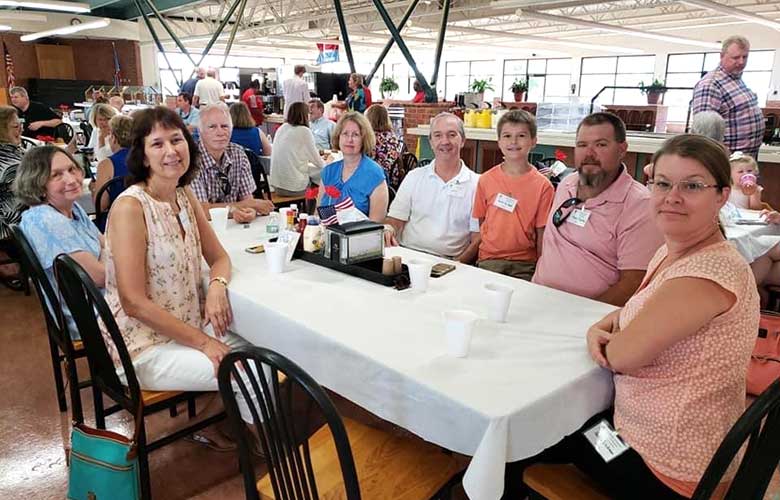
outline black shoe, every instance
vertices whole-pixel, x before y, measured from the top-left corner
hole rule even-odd
[[[25,291],[26,288],[23,280],[18,278],[5,277],[7,278],[1,278],[0,282],[8,288],[14,291],[20,292]]]

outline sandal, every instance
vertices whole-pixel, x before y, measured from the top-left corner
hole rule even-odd
[[[219,452],[230,452],[236,450],[237,448],[236,444],[231,442],[230,444],[220,445],[214,441],[203,435],[198,433],[194,433],[190,435],[185,437],[184,440],[192,443],[201,445],[206,447],[214,451]]]

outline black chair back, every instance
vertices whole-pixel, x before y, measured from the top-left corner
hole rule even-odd
[[[110,190],[115,186],[123,186],[125,177],[123,176],[118,176],[112,178],[102,186],[100,188],[97,192],[95,199],[95,223],[100,230],[104,232],[106,225],[109,211],[114,200],[110,195]],[[104,209],[102,209],[102,201],[105,195],[109,195],[109,201],[108,206]]]
[[[141,393],[130,356],[115,320],[102,294],[84,269],[68,255],[62,254],[55,259],[55,275],[64,300],[70,309],[81,335],[87,355],[93,385],[116,401],[121,403],[124,407],[138,408],[141,403]],[[111,347],[119,356],[127,381],[128,393],[118,377],[107,346],[97,321],[95,312],[105,327],[113,343]]]
[[[63,140],[66,144],[70,142],[73,138],[75,133],[73,127],[68,123],[63,122],[55,128],[55,137]]]
[[[252,172],[252,175],[256,185],[256,189],[253,194],[254,198],[271,200],[271,193],[270,184],[260,157],[255,152],[248,148],[244,148],[244,151],[248,157]]]
[[[424,167],[431,163],[433,160],[429,158],[423,158],[422,160],[421,158],[417,164],[417,167]]]
[[[29,138],[23,136],[21,139],[21,146],[24,151],[27,151],[37,146],[38,144]]]
[[[219,389],[232,427],[238,440],[241,467],[247,499],[259,499],[254,469],[249,448],[249,440],[255,438],[249,434],[239,413],[234,390],[235,385],[249,404],[254,424],[258,431],[261,446],[267,462],[275,500],[309,500],[318,498],[317,489],[307,438],[309,429],[296,426],[292,410],[293,394],[304,396],[310,408],[317,406],[331,431],[341,467],[346,492],[347,500],[360,500],[360,491],[353,456],[344,424],[333,403],[319,384],[301,368],[283,355],[264,348],[249,347],[230,352],[220,363],[218,374]],[[279,372],[288,377],[284,387],[280,387]],[[264,373],[270,373],[270,381],[265,377]],[[257,401],[257,405],[252,404],[253,399]]]
[[[89,144],[93,130],[93,129],[92,125],[88,122],[84,121],[79,124],[79,126],[83,133],[85,138],[85,144]]]
[[[692,499],[697,500],[709,499],[723,478],[725,472],[746,442],[747,446],[741,463],[725,497],[726,500],[762,500],[771,478],[780,460],[780,380],[776,380],[772,385],[761,394],[736,422],[724,439],[710,462],[695,491]]]

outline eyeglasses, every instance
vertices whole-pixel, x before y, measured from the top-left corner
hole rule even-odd
[[[658,194],[666,194],[670,192],[674,186],[678,186],[679,192],[684,195],[693,195],[704,192],[705,189],[714,188],[718,188],[721,186],[708,184],[698,181],[685,181],[672,182],[661,180],[648,180],[647,184],[651,192]]]
[[[556,228],[561,226],[571,214],[573,210],[568,211],[564,215],[564,210],[568,209],[584,202],[585,201],[576,197],[572,197],[564,201],[554,213],[552,219],[553,224]]]
[[[220,183],[220,188],[222,192],[225,196],[231,193],[231,189],[232,187],[228,176],[226,172],[217,171],[217,176]]]

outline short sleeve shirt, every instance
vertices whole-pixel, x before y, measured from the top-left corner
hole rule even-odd
[[[199,110],[192,105],[188,114],[184,114],[182,110],[178,108],[177,112],[186,126],[191,126],[195,128],[199,128]]]
[[[331,137],[335,124],[324,116],[316,120],[311,121],[309,127],[314,137],[317,148],[322,150],[331,148]]]
[[[370,197],[376,187],[385,181],[385,174],[381,167],[374,161],[364,154],[357,168],[346,182],[342,182],[343,160],[336,161],[326,166],[321,173],[322,184],[327,188],[332,186],[339,190],[340,196],[336,199],[324,193],[319,204],[323,206],[336,204],[349,197],[358,209],[368,216],[370,209]]]
[[[17,113],[19,117],[23,122],[23,136],[34,138],[41,136],[47,136],[54,137],[56,130],[52,127],[42,127],[36,130],[29,130],[29,124],[38,121],[46,121],[60,118],[57,114],[44,104],[30,100],[27,110],[23,111],[17,108]]]
[[[211,77],[207,77],[198,81],[195,87],[194,96],[198,96],[200,106],[214,104],[221,101],[221,99],[224,95],[224,88],[221,82]]]
[[[633,179],[623,168],[616,180],[599,196],[589,199],[577,208],[584,207],[590,214],[585,224],[580,228],[570,216],[560,227],[553,226],[552,217],[557,209],[569,198],[576,197],[579,176],[576,172],[566,177],[558,187],[543,239],[543,253],[538,262],[533,282],[585,297],[596,298],[618,281],[622,270],[644,270],[663,241],[662,236],[651,217],[649,209],[650,193],[646,187]]]
[[[199,141],[198,174],[192,183],[191,187],[199,201],[210,203],[233,203],[251,197],[256,188],[248,158],[241,147],[233,143],[229,143],[219,163],[210,155],[201,141]]]

